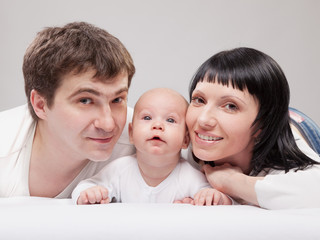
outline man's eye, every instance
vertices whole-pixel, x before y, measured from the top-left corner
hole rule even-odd
[[[121,97],[119,97],[115,99],[111,102],[115,103],[119,103],[123,101],[123,98]]]
[[[171,123],[175,123],[176,122],[173,118],[169,118],[168,117],[167,122]]]
[[[81,100],[80,98],[80,103],[85,104],[91,104],[93,102],[92,99],[88,98],[82,98]]]
[[[143,120],[151,120],[151,117],[149,116],[145,116],[144,115]]]

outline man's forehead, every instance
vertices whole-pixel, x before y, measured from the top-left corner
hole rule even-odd
[[[123,92],[128,92],[128,78],[127,74],[119,74],[114,77],[109,79],[105,79],[94,77],[94,71],[88,71],[81,74],[69,74],[64,76],[61,82],[60,91],[67,91],[72,95],[83,92],[89,92],[93,93],[97,95],[112,95],[119,94]]]

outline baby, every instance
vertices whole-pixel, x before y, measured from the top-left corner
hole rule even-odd
[[[189,196],[195,199],[191,202],[196,205],[229,205],[233,203],[230,198],[224,194],[210,187],[204,175],[199,171],[194,168],[185,160],[181,158],[180,153],[182,148],[187,148],[189,144],[189,139],[188,132],[186,128],[185,117],[188,106],[187,101],[178,93],[170,89],[164,88],[157,88],[148,91],[141,96],[135,105],[132,123],[129,124],[129,132],[130,142],[136,146],[136,154],[131,156],[122,157],[112,162],[102,169],[98,174],[91,178],[83,181],[76,187],[72,194],[73,201],[78,204],[88,204],[116,202],[136,203],[171,203]]]

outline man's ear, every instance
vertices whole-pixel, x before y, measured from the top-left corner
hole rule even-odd
[[[135,144],[133,142],[133,134],[132,123],[129,123],[128,126],[129,139],[131,144]]]
[[[46,99],[38,93],[39,92],[33,89],[31,92],[30,96],[30,100],[35,113],[39,118],[40,119],[46,119],[46,113],[45,109],[46,105]]]
[[[187,129],[186,130],[185,135],[182,147],[183,149],[187,149],[189,145],[190,139],[189,133]]]

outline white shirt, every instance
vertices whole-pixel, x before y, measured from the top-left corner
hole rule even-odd
[[[258,180],[255,186],[255,189],[260,207],[268,209],[282,209],[289,208],[287,209],[298,208],[316,208],[320,207],[320,165],[314,165],[314,166],[295,172],[293,168],[287,173],[277,170],[270,170],[267,174],[264,170],[257,176],[265,176],[264,180]],[[314,160],[320,162],[320,158],[318,154],[312,150],[299,134],[294,131],[293,132],[296,142],[301,151]]]
[[[73,192],[72,195],[73,202],[76,203],[81,192],[86,189],[97,185],[102,186],[108,189],[109,198],[116,202],[131,203],[172,203],[176,200],[181,200],[186,197],[192,197],[201,189],[209,186],[204,174],[194,168],[185,160],[181,158],[174,170],[170,174],[169,176],[158,185],[154,187],[150,186],[146,183],[141,175],[137,161],[136,156],[134,155],[120,158],[104,167],[98,174],[89,179],[80,182]]]

